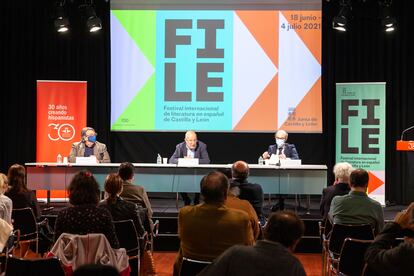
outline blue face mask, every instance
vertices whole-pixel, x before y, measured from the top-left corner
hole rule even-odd
[[[94,143],[96,142],[96,135],[92,136],[90,136],[88,137],[88,141]]]
[[[285,144],[285,140],[284,139],[280,139],[276,138],[276,143],[278,147],[279,148],[280,148]]]

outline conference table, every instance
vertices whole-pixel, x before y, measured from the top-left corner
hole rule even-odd
[[[310,195],[320,195],[323,189],[327,184],[327,169],[326,165],[303,165],[289,166],[261,165],[249,164],[250,169],[249,182],[261,184],[265,194]],[[200,188],[200,181],[203,176],[212,171],[220,169],[230,169],[233,164],[211,164],[205,165],[183,166],[171,164],[134,163],[135,171],[134,184],[143,185],[147,192],[168,192],[172,193],[185,192],[199,192]],[[82,165],[70,163],[26,163],[27,177],[27,184],[30,189],[35,190],[66,190],[71,180],[75,174],[81,170],[88,170],[92,172],[99,184],[102,191],[107,174],[117,172],[120,163],[105,163],[90,165]]]

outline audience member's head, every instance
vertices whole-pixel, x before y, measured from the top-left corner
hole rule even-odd
[[[223,173],[215,171],[216,172],[211,172],[203,177],[200,183],[201,190],[201,194],[203,197],[205,203],[223,203],[227,199],[227,195],[229,187],[229,182],[227,178]]]
[[[360,189],[367,188],[369,179],[369,176],[367,171],[363,169],[356,169],[352,171],[350,175],[349,182],[351,189]]]
[[[121,177],[123,181],[125,181],[133,179],[134,173],[134,166],[132,163],[128,162],[125,162],[121,164],[118,170],[118,173],[120,177]]]
[[[243,161],[236,161],[232,166],[232,176],[234,179],[243,180],[247,179],[249,175],[249,167],[247,163]]]
[[[69,197],[69,201],[72,205],[93,204],[97,205],[99,201],[100,193],[99,186],[92,173],[86,170],[82,170],[76,174],[71,181],[68,188]]]
[[[110,173],[106,178],[104,186],[105,192],[107,193],[109,202],[113,202],[116,198],[122,191],[123,187],[123,181],[121,177],[117,174],[115,173]]]
[[[8,179],[10,188],[10,192],[16,193],[29,191],[28,190],[26,184],[26,174],[24,166],[18,164],[14,164],[9,168],[8,173]]]
[[[7,191],[8,187],[8,180],[7,176],[2,173],[0,173],[0,193],[1,195],[5,193]]]
[[[353,168],[351,164],[347,162],[338,162],[340,163],[336,163],[333,169],[333,172],[335,177],[335,181],[338,183],[348,183],[349,181],[349,177],[351,173],[353,170]]]
[[[264,238],[267,240],[280,243],[293,251],[296,245],[304,233],[305,227],[303,222],[295,213],[287,211],[278,211],[270,216],[268,221],[264,230]]]

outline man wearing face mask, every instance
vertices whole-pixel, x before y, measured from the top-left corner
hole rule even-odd
[[[89,127],[84,127],[81,132],[81,141],[73,143],[72,146],[71,151],[69,155],[69,162],[74,163],[76,162],[76,157],[83,157],[96,156],[97,162],[102,163],[110,163],[110,157],[105,144],[101,143],[96,140],[97,134],[93,128]]]
[[[275,134],[275,138],[276,144],[269,146],[268,150],[263,153],[262,157],[265,159],[269,159],[273,153],[279,155],[279,159],[299,159],[298,153],[294,144],[290,144],[286,143],[288,137],[288,133],[283,130],[278,130]],[[284,203],[285,195],[279,195],[279,200],[278,204],[277,204],[272,207],[272,211],[280,210],[284,210]]]
[[[268,150],[264,152],[262,156],[265,160],[270,158],[272,154],[278,154],[280,159],[299,159],[299,156],[294,144],[290,144],[286,143],[288,137],[288,133],[286,131],[282,130],[278,130],[275,135],[275,138],[276,144],[272,145],[269,146]]]

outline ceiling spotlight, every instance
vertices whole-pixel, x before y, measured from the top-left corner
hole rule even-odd
[[[347,31],[347,27],[349,24],[350,15],[351,7],[348,0],[342,0],[340,4],[341,8],[338,14],[338,15],[333,18],[332,25],[333,29],[344,32]]]
[[[69,21],[66,15],[65,8],[64,9],[65,2],[63,1],[56,3],[55,16],[54,21],[54,25],[57,32],[62,33],[67,32],[69,29]]]
[[[97,16],[95,11],[92,5],[88,5],[83,8],[85,8],[86,22],[87,27],[90,33],[91,32],[96,32],[102,29],[102,23],[100,18],[98,17]]]
[[[381,24],[385,32],[392,32],[396,29],[397,21],[395,17],[392,14],[390,10],[390,7],[393,1],[389,0],[387,1],[380,2],[380,4],[382,7]]]

